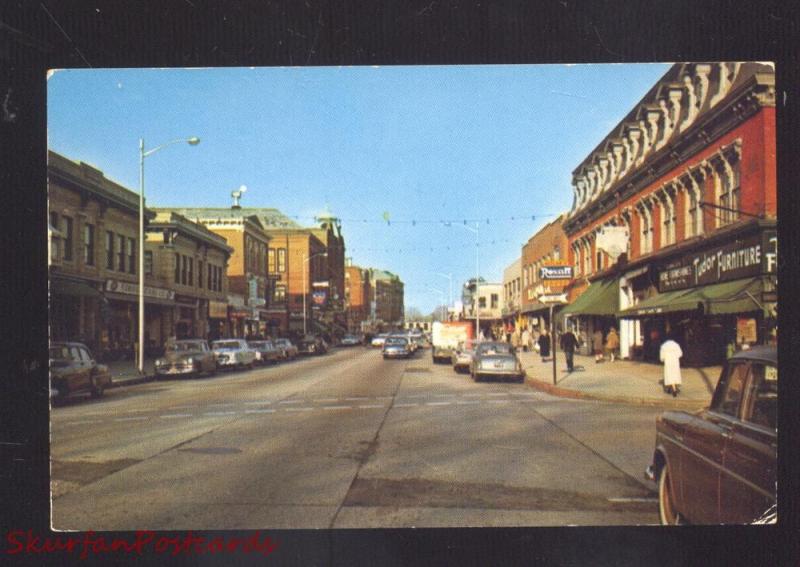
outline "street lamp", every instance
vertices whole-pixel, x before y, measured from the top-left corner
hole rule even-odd
[[[434,276],[435,275],[448,279],[449,285],[449,298],[448,309],[452,308],[453,299],[452,294],[452,274],[450,273],[446,274],[442,273],[434,272]]]
[[[480,340],[480,326],[479,303],[479,229],[480,223],[476,221],[474,229],[466,224],[456,224],[456,226],[460,226],[476,235],[476,268],[475,291],[475,297],[474,301],[476,318],[476,340]]]
[[[445,295],[443,291],[432,287],[427,288],[433,292],[439,294],[441,298],[441,302],[444,303],[444,297]],[[442,319],[443,322],[445,319],[445,314],[444,305],[441,305]]]
[[[145,322],[144,295],[144,254],[145,250],[144,229],[144,159],[165,147],[174,144],[184,142],[195,147],[201,140],[197,137],[191,137],[187,139],[179,139],[173,140],[156,147],[149,150],[145,151],[143,138],[139,138],[140,162],[140,197],[139,220],[139,271],[138,324],[139,328],[138,337],[138,373],[144,374],[144,326]]]
[[[303,254],[303,322],[304,336],[307,336],[307,271],[305,265],[307,263],[312,259],[319,256],[323,257],[327,257],[327,252],[319,253],[306,257],[305,252]]]

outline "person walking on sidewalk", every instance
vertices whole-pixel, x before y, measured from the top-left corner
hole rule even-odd
[[[568,373],[574,371],[574,352],[579,343],[577,338],[571,329],[567,329],[567,331],[561,335],[560,346],[565,355]]]
[[[511,344],[513,348],[514,352],[518,352],[518,349],[520,341],[520,335],[519,331],[515,329],[511,336]]]
[[[597,363],[603,361],[603,345],[604,341],[602,332],[599,328],[594,331],[592,338],[592,344],[593,352],[595,356],[595,362]]]
[[[521,342],[524,352],[528,352],[531,347],[531,338],[529,330],[525,328],[522,334],[521,338]]]
[[[539,347],[539,353],[541,357],[542,362],[546,361],[550,355],[550,338],[546,329],[543,329],[541,333],[538,338],[537,343]]]
[[[683,354],[680,345],[669,337],[661,346],[659,355],[660,359],[664,364],[664,390],[676,397],[682,381],[681,377],[680,360]]]
[[[611,362],[614,362],[617,349],[619,348],[619,337],[614,327],[611,327],[608,334],[606,338],[605,348]]]

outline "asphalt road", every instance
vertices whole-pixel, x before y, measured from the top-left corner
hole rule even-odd
[[[518,383],[478,383],[444,365],[433,365],[428,350],[409,360],[384,361],[377,350],[356,347],[280,365],[207,378],[162,381],[109,390],[103,400],[75,399],[51,413],[52,526],[57,529],[80,530],[428,527],[604,525],[656,524],[658,520],[654,486],[641,478],[652,454],[656,409],[554,398]]]

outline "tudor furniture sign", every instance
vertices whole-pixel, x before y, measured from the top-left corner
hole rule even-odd
[[[777,270],[777,234],[775,230],[766,230],[760,233],[737,239],[731,242],[687,255],[662,267],[659,271],[659,293],[728,281],[765,274],[775,274]]]
[[[106,281],[105,290],[111,292],[132,295],[138,295],[139,288],[138,284],[110,279]],[[175,292],[167,289],[145,286],[143,296],[165,300],[174,300]]]

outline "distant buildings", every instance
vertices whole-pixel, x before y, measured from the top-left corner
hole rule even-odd
[[[398,276],[388,271],[369,268],[369,279],[372,290],[371,292],[374,304],[372,320],[379,326],[398,327],[402,325],[404,314],[404,285]]]

